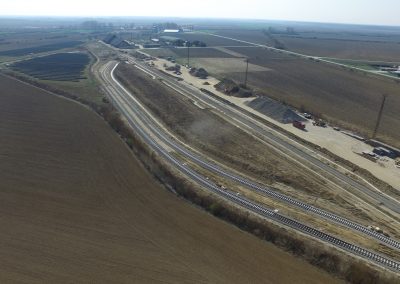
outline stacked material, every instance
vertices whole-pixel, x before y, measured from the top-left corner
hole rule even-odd
[[[307,120],[296,113],[293,109],[286,105],[282,103],[272,99],[265,97],[259,97],[247,103],[248,106],[261,113],[278,121],[282,123],[291,123],[294,121],[305,121]]]

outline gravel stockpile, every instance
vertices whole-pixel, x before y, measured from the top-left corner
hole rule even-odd
[[[247,103],[247,105],[257,111],[278,121],[282,123],[291,123],[296,120],[299,121],[307,121],[303,117],[299,116],[293,109],[286,105],[282,103],[272,99],[265,97],[259,97],[252,101]]]

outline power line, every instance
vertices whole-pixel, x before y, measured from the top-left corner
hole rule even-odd
[[[187,64],[189,68],[190,66],[190,44],[192,43],[188,42],[187,43]]]
[[[249,62],[249,58],[246,58],[246,69],[245,76],[244,87],[247,88],[248,71]]]

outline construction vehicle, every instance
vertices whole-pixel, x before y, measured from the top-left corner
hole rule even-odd
[[[327,126],[326,122],[320,119],[316,119],[313,123],[314,126],[324,127],[328,127]]]
[[[305,113],[303,114],[305,118],[310,119],[314,118],[313,117],[312,115],[308,113]]]
[[[304,123],[300,121],[293,121],[292,125],[297,128],[301,130],[305,130],[305,126],[306,127]]]
[[[368,229],[372,231],[374,231],[378,233],[387,236],[385,237],[390,237],[390,235],[382,230],[381,228],[373,226],[369,225],[371,226],[368,226]]]

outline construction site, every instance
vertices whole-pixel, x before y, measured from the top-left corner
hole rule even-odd
[[[351,55],[335,50],[339,57],[321,57],[317,51],[302,51],[304,41],[311,35],[310,41],[324,41],[304,26],[255,26],[239,29],[214,23],[200,26],[178,21],[160,22],[102,24],[86,20],[79,29],[93,28],[79,45],[50,50],[34,46],[19,57],[6,50],[4,62],[0,60],[1,82],[12,93],[2,95],[6,106],[2,106],[7,139],[2,154],[9,161],[2,171],[8,187],[2,194],[5,208],[18,208],[18,215],[35,212],[34,225],[29,226],[29,215],[20,219],[8,212],[9,218],[22,224],[20,232],[32,232],[39,226],[38,240],[16,239],[3,233],[4,240],[12,247],[6,251],[11,260],[2,268],[12,279],[19,259],[25,249],[12,249],[26,242],[27,249],[44,258],[38,268],[46,275],[45,258],[52,258],[53,248],[41,252],[46,220],[60,219],[60,224],[47,231],[58,236],[57,241],[49,240],[55,249],[71,235],[70,247],[83,249],[75,255],[69,247],[59,251],[72,263],[73,256],[91,258],[91,252],[99,256],[100,277],[110,281],[109,266],[118,263],[119,281],[130,279],[137,273],[144,282],[152,282],[152,272],[156,273],[155,282],[161,282],[164,276],[171,282],[192,282],[194,278],[206,282],[259,283],[268,262],[265,244],[269,245],[290,257],[286,258],[276,252],[277,263],[301,267],[311,272],[298,279],[299,283],[322,282],[378,283],[389,284],[397,283],[400,266],[400,134],[394,130],[400,124],[398,63],[374,58],[375,54],[366,47],[372,59],[339,58]],[[318,31],[335,44],[339,41],[354,45],[355,27],[347,27],[345,39],[340,32]],[[46,276],[24,274],[27,280],[72,280],[57,257],[57,274]],[[247,243],[258,260],[243,264],[251,253],[245,249],[232,249],[236,258],[232,263],[225,261],[229,247],[235,243]],[[75,263],[71,267],[87,280],[95,270],[89,265],[80,266]],[[13,145],[12,140],[27,155],[26,166],[31,174],[26,182],[22,173],[23,157]],[[87,243],[80,243],[83,236],[73,225],[75,221],[87,234],[100,237]],[[221,250],[213,250],[212,231],[217,231],[216,239],[229,239]],[[122,245],[125,253],[111,253],[111,262],[93,245],[110,251]],[[30,206],[24,211],[27,197],[43,199],[42,207]],[[76,207],[68,208],[73,199],[83,206],[85,218],[79,220]],[[18,130],[35,132],[32,146],[25,145],[26,138]],[[25,197],[26,189],[12,193],[18,184],[40,191]],[[19,234],[18,226],[5,222],[13,236]],[[370,33],[367,42],[378,44],[379,40]],[[52,165],[49,176],[44,174],[45,164]],[[390,49],[393,36],[386,39],[385,48]],[[66,148],[62,158],[53,154]],[[66,197],[68,206],[64,204],[58,213],[57,209]],[[154,259],[151,273],[144,272]],[[214,260],[209,264],[203,260],[211,255]],[[74,213],[74,222],[67,215],[71,209]],[[201,243],[195,251],[191,250],[194,242]],[[178,266],[172,265],[174,258],[181,259]],[[279,283],[279,276],[273,276],[272,283]],[[287,276],[283,283],[296,281]],[[33,257],[23,261],[28,267]],[[397,54],[387,51],[388,59]],[[57,195],[51,190],[59,187]],[[57,113],[63,116],[52,120]]]

